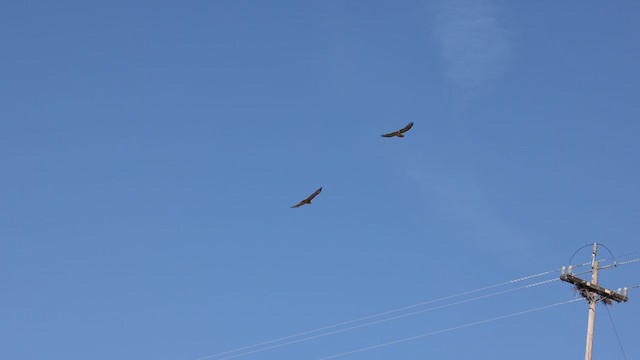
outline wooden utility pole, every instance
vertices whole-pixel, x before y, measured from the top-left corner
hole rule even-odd
[[[589,293],[588,299],[589,303],[587,334],[585,356],[585,360],[592,360],[592,355],[593,343],[594,331],[595,317],[597,301],[596,297],[594,293]],[[597,285],[598,279],[598,274],[599,264],[596,258],[597,252],[597,243],[594,243],[592,254],[592,285]]]
[[[585,297],[589,303],[589,310],[585,356],[585,360],[592,360],[592,355],[594,332],[596,306],[598,301],[609,303],[613,300],[617,302],[624,302],[628,301],[627,293],[629,289],[625,288],[623,292],[616,292],[602,287],[598,285],[598,276],[599,264],[597,257],[598,244],[594,242],[592,253],[592,281],[588,282],[572,275],[572,265],[567,268],[563,267],[560,279],[573,284],[583,297]]]

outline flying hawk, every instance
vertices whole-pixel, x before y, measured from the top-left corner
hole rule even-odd
[[[404,133],[411,129],[414,123],[412,122],[411,122],[403,128],[397,131],[381,135],[383,137],[393,137],[395,136],[400,137],[404,137],[403,133]]]
[[[307,204],[311,204],[311,200],[317,196],[321,192],[322,188],[323,187],[321,187],[308,197],[292,207],[293,208],[297,208],[303,205]]]

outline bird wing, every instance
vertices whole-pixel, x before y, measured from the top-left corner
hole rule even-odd
[[[323,187],[321,187],[308,197],[297,204],[291,207],[292,208],[297,208],[305,204],[309,204],[313,198],[314,198],[321,192],[322,188]]]
[[[411,129],[414,123],[412,122],[410,122],[410,123],[400,130],[398,131],[401,133],[403,133]]]
[[[322,187],[321,187],[312,194],[305,200],[308,201],[309,201],[309,202],[318,195],[322,191]]]
[[[396,135],[396,132],[391,132],[393,133],[389,133],[381,135],[383,137],[392,137]]]

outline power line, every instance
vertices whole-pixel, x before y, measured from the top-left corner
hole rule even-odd
[[[633,255],[640,254],[640,251],[635,251],[633,252],[628,253],[621,255],[617,256],[618,259],[628,257]]]
[[[636,258],[636,259],[629,260],[617,263],[617,265],[623,265],[631,263],[639,262],[640,260],[640,258]]]
[[[375,318],[434,303],[495,288],[539,277],[561,271],[560,267],[552,270],[526,276],[484,287],[462,292],[455,294],[418,303],[377,313],[354,319],[345,321],[322,327],[258,343],[198,358],[197,360],[202,360],[214,358],[263,346],[306,335],[308,335],[354,323]],[[230,357],[225,357],[219,360],[232,358]],[[583,266],[583,264],[574,266],[576,267]],[[252,352],[243,353],[245,354],[254,353]]]
[[[226,360],[264,351],[288,345],[348,331],[398,319],[417,314],[436,310],[452,306],[466,303],[540,285],[559,280],[560,279],[556,278],[515,288],[500,291],[430,308],[410,312],[383,319],[370,321],[365,323],[351,326],[323,333],[320,332],[367,320],[371,320],[382,316],[396,313],[418,307],[484,291],[528,280],[561,271],[559,268],[518,278],[504,282],[426,301],[346,321],[262,342],[198,358],[197,360],[202,360],[216,358],[219,360]],[[623,265],[640,261],[639,258],[616,263],[614,265]],[[572,266],[575,268],[591,265],[591,261]],[[640,251],[635,252],[618,256],[619,259],[640,253]],[[576,275],[592,272],[590,270]],[[294,339],[302,336],[306,336],[299,339]],[[606,261],[609,259],[604,259],[600,261]]]
[[[515,291],[542,285],[559,280],[559,277],[511,289],[504,290],[468,299],[462,300],[425,309],[415,311],[383,319],[370,321],[365,323],[323,333],[289,341],[282,343],[271,345],[257,349],[235,354],[218,359],[221,360],[226,360],[244,356],[293,344],[307,341],[352,330],[403,318],[414,315],[466,303],[482,299],[496,296]]]
[[[601,263],[607,262],[613,260],[613,266],[638,261],[638,259],[635,259],[632,261],[617,262],[617,259],[620,259],[629,257],[638,254],[640,254],[640,251],[636,251],[632,252],[621,255],[616,256],[615,259],[612,255],[610,258],[605,258],[598,260]],[[574,269],[579,267],[590,266],[592,265],[591,261],[580,264],[574,265],[573,266]]]
[[[611,265],[610,265],[600,268],[601,272],[603,270],[608,270],[616,267],[633,263],[640,262],[640,258],[636,258],[630,260],[619,262],[615,262]],[[585,265],[591,265],[591,263],[586,263],[574,266],[573,267],[574,269]],[[584,271],[584,272],[577,273],[574,275],[580,275],[593,272],[591,271],[593,270]],[[600,263],[605,262],[609,259],[604,258],[606,259],[600,260],[597,261]]]
[[[622,257],[626,257],[637,254],[640,254],[640,251],[636,251],[622,255],[619,256],[619,258]]]
[[[202,360],[215,358],[226,355],[263,346],[291,339],[305,335],[309,335],[346,325],[387,315],[422,306],[439,302],[470,294],[492,289],[503,286],[520,282],[561,271],[557,268],[555,269],[546,271],[535,274],[525,276],[511,280],[471,290],[465,291],[459,293],[425,301],[373,314],[350,320],[344,321],[330,325],[325,326],[274,339],[221,352],[214,354],[201,357],[195,360]],[[220,359],[228,359],[232,357],[225,357]],[[252,352],[243,353],[244,356]],[[583,266],[582,264],[575,267]]]
[[[622,353],[625,360],[627,359],[627,357],[623,347],[619,336],[614,322],[612,316],[608,307],[606,303],[605,306],[605,308],[607,312],[611,323],[615,334]]]
[[[383,343],[362,348],[341,353],[317,359],[320,360],[327,360],[343,356],[375,349],[413,340],[460,329],[487,323],[499,320],[517,316],[533,312],[539,311],[558,306],[584,300],[585,299],[575,299],[567,301],[561,302],[513,313],[492,318],[469,323],[435,331]]]

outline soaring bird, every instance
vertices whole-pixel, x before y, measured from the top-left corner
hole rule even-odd
[[[321,192],[322,188],[323,187],[321,187],[308,197],[292,207],[293,208],[297,208],[303,205],[307,204],[311,204],[311,200],[317,196]]]
[[[403,128],[397,131],[381,135],[383,137],[393,137],[395,136],[400,137],[404,137],[403,133],[404,133],[411,129],[414,123],[412,122],[411,122]]]

